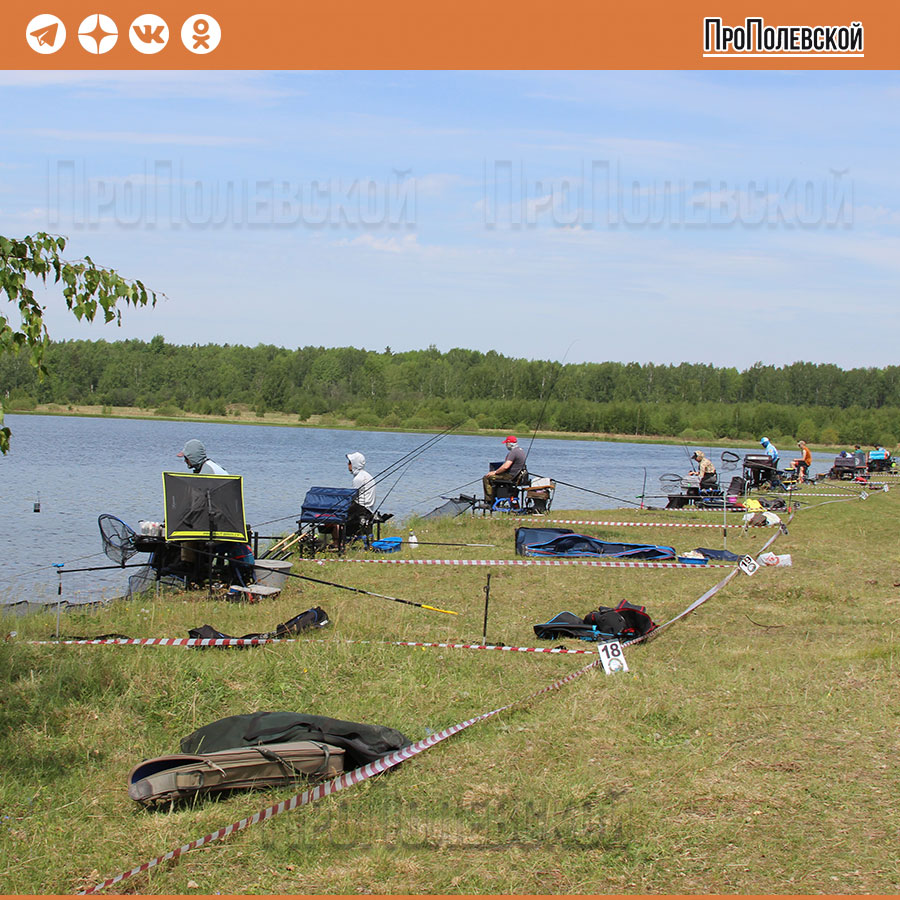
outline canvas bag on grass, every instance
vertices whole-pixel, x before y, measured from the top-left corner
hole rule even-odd
[[[234,790],[285,785],[301,779],[320,780],[334,777],[344,771],[344,749],[311,740],[230,749],[204,754],[179,754],[160,757],[142,762],[131,771],[128,781],[129,797],[144,805],[187,798],[196,795]]]

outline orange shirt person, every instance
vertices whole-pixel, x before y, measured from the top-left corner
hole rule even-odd
[[[805,441],[801,440],[797,442],[801,452],[801,458],[792,460],[792,466],[797,469],[798,475],[798,483],[802,483],[808,475],[808,470],[812,460],[811,452]]]

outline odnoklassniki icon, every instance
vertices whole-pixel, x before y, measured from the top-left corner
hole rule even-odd
[[[207,54],[216,49],[221,39],[221,27],[215,18],[206,14],[196,14],[187,19],[184,23],[181,30],[181,41],[190,52],[202,55]]]

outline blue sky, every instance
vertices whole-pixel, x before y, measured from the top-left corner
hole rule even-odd
[[[526,358],[710,363],[737,366],[805,360],[849,367],[895,365],[900,334],[900,170],[897,166],[900,81],[895,73],[417,72],[0,72],[0,233],[14,236],[44,229],[70,237],[70,257],[87,255],[168,295],[154,311],[128,311],[122,328],[79,325],[46,293],[52,337],[150,338],[159,332],[173,342],[420,348],[461,346]]]

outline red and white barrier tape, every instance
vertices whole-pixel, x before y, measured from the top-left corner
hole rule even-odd
[[[644,522],[614,521],[580,520],[554,519],[541,519],[541,523],[584,525],[619,527],[636,527],[640,526],[653,527],[711,528],[722,528],[723,524],[710,523]],[[734,523],[723,526],[730,528],[743,528],[742,524]],[[526,517],[519,517],[515,521],[535,521]]]
[[[452,726],[377,761],[343,774],[330,781],[295,795],[289,799],[270,806],[249,817],[217,830],[80,892],[80,895],[92,894],[118,883],[129,877],[146,871],[162,863],[179,857],[188,852],[286,812],[311,803],[384,772],[432,747],[442,741],[473,725],[493,717],[513,707],[529,701],[545,693],[561,688],[601,664],[599,657],[586,666],[521,699]]]
[[[740,568],[736,568],[718,583],[706,592],[683,611],[666,622],[660,625],[641,640],[655,638],[663,630],[690,614],[728,584],[740,572]],[[768,539],[756,555],[757,557],[766,551],[783,532],[780,528]],[[792,522],[793,515],[788,520],[788,524]]]
[[[577,566],[623,568],[678,568],[689,569],[730,568],[734,565],[707,563],[692,563],[637,561],[611,561],[591,559],[500,559],[488,560],[466,559],[378,559],[337,557],[328,561],[354,563],[436,566],[447,565],[480,567],[489,566],[522,566],[526,567],[541,566]]]
[[[862,486],[860,491],[850,490],[840,493],[829,493],[815,492],[806,494],[800,497],[794,497],[795,501],[799,500],[807,502],[824,497],[833,497],[851,499],[858,497],[861,492],[866,488]],[[865,486],[870,488],[870,485]]]
[[[366,780],[389,769],[469,727],[570,683],[601,664],[599,658],[582,668],[523,698],[455,725],[375,762],[341,775],[330,781],[266,808],[251,816],[197,839],[78,893],[82,895],[95,893],[188,852],[280,814],[308,804]],[[622,643],[626,646],[647,640],[695,610],[728,584],[741,571],[735,567],[728,575],[678,615],[645,636]],[[772,535],[758,553],[765,552],[781,533],[780,529]]]
[[[118,638],[41,641],[26,641],[28,645],[40,646],[55,645],[80,646],[95,645],[138,646],[234,647],[257,646],[280,643],[332,643],[321,639],[275,638],[270,639],[242,638],[212,639],[178,638],[146,638],[142,639]],[[574,654],[593,653],[593,650],[558,648],[544,648],[509,646],[505,645],[401,641],[388,642],[346,639],[342,639],[334,643],[413,647],[432,647],[446,649],[496,650],[512,652],[563,654]]]

